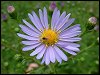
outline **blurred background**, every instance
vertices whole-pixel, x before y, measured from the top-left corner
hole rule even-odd
[[[99,70],[99,1],[58,1],[54,2],[50,1],[1,1],[1,73],[4,74],[45,74],[98,74]],[[21,32],[22,32],[19,27],[18,24],[23,24],[21,19],[25,19],[29,22],[31,22],[28,17],[28,13],[30,13],[33,11],[35,11],[38,16],[38,11],[39,9],[43,9],[43,7],[47,7],[49,22],[50,24],[52,12],[56,6],[61,12],[65,11],[68,13],[66,14],[71,13],[71,18],[76,18],[75,22],[73,23],[78,24],[82,25],[81,26],[83,36],[79,36],[83,39],[79,42],[81,44],[80,51],[76,56],[73,56],[69,54],[68,55],[69,60],[67,62],[63,61],[60,65],[57,61],[55,64],[51,63],[49,64],[51,65],[47,66],[44,64],[42,65],[40,64],[41,60],[37,60],[34,55],[34,57],[30,57],[29,55],[32,51],[23,52],[22,49],[25,46],[21,44],[21,40],[23,40],[17,36],[16,33]]]

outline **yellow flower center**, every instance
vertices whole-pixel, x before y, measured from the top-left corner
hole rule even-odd
[[[57,32],[50,29],[46,29],[48,30],[44,30],[41,35],[40,37],[40,41],[45,44],[46,44],[46,46],[54,45],[58,40],[58,33]]]

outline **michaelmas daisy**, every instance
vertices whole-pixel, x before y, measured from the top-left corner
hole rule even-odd
[[[63,12],[60,16],[60,9],[59,11],[56,7],[54,10],[52,17],[51,24],[48,23],[48,19],[47,12],[46,8],[44,6],[43,12],[40,8],[39,11],[39,18],[33,10],[32,14],[29,13],[28,15],[30,19],[34,25],[34,26],[25,20],[23,18],[23,21],[25,25],[19,24],[21,25],[19,25],[21,29],[25,34],[17,33],[18,36],[27,40],[22,41],[22,44],[26,45],[22,50],[24,51],[28,51],[33,49],[33,52],[29,55],[32,56],[37,55],[36,57],[37,59],[41,59],[42,57],[42,61],[41,64],[45,63],[47,66],[50,62],[55,63],[56,59],[60,64],[62,61],[62,60],[67,61],[68,59],[68,58],[64,53],[63,51],[67,52],[73,55],[76,55],[76,52],[80,51],[78,47],[81,47],[79,46],[81,45],[74,43],[81,40],[82,39],[77,36],[81,33],[81,29],[79,24],[73,25],[75,26],[70,26],[74,21],[76,19],[72,18],[72,19],[69,18],[71,14],[70,13],[66,15],[66,12]]]

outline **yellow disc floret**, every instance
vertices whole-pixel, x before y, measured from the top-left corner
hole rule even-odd
[[[41,35],[40,37],[40,41],[45,44],[47,45],[45,46],[54,45],[58,40],[58,33],[50,29],[46,29],[48,30],[44,30]]]

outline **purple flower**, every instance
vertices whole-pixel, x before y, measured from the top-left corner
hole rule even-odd
[[[3,21],[6,21],[7,19],[7,15],[5,14],[1,14],[1,17]]]
[[[65,3],[64,5],[64,2],[61,2],[61,6],[64,7]]]
[[[55,9],[56,7],[56,2],[51,2],[50,7],[49,5],[49,10],[51,10],[51,11]]]
[[[46,8],[44,6],[43,12],[40,8],[39,11],[39,18],[33,10],[32,14],[29,13],[28,15],[30,19],[34,25],[34,26],[25,20],[23,18],[23,21],[25,25],[19,24],[21,25],[19,25],[22,30],[25,34],[17,33],[18,36],[27,40],[22,41],[22,44],[27,45],[21,50],[25,51],[28,51],[34,49],[34,51],[29,55],[32,56],[37,55],[36,57],[37,59],[41,59],[42,57],[42,60],[41,65],[42,63],[43,65],[44,61],[47,66],[50,62],[55,63],[56,59],[60,64],[62,61],[62,60],[67,61],[68,59],[68,58],[64,53],[63,51],[68,52],[70,54],[75,55],[77,54],[75,53],[80,51],[78,47],[80,47],[80,45],[75,43],[76,42],[81,40],[81,38],[77,37],[81,32],[80,24],[77,24],[73,26],[69,26],[74,22],[75,19],[73,18],[69,18],[71,14],[66,15],[66,12],[63,12],[60,16],[60,12],[56,7],[53,13],[51,22],[51,26],[49,26],[47,12]]]

